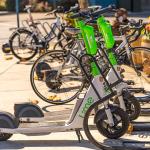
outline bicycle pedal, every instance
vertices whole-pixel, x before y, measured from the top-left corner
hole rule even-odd
[[[127,133],[130,134],[133,132],[133,125],[130,123],[127,130]]]

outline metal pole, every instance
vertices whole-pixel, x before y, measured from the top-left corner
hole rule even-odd
[[[53,0],[53,6],[55,10],[56,7],[56,0]]]
[[[16,0],[16,8],[17,20],[17,26],[19,29],[20,25],[19,12],[19,0]]]

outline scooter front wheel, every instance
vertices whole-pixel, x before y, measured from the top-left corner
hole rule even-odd
[[[114,123],[113,127],[112,125],[111,127],[109,123],[108,122],[108,118],[106,114],[105,109],[99,110],[96,114],[94,120],[94,121],[99,132],[104,136],[108,138],[115,139],[119,138],[120,137],[125,134],[128,128],[129,124],[129,119],[127,113],[122,110],[121,108],[114,106],[109,106],[109,107],[111,111]]]
[[[101,103],[94,103],[94,104],[90,106],[90,107],[85,114],[83,125],[84,130],[87,137],[94,145],[102,149],[103,149],[105,137],[113,139],[119,138],[125,134],[128,128],[129,124],[129,118],[126,112],[125,112],[120,108],[116,106],[110,105],[109,106],[110,109],[113,117],[114,122],[114,126],[109,126],[107,116],[105,112],[105,109],[101,107]],[[96,109],[94,108],[102,108],[95,112],[95,111]],[[93,113],[94,111],[95,113],[95,115],[93,115]]]

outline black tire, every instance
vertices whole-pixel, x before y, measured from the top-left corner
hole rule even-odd
[[[19,118],[22,117],[43,117],[44,116],[41,110],[36,107],[31,106],[27,106],[25,107],[24,107],[21,109],[17,115]]]
[[[118,118],[114,118],[116,117],[114,116],[117,115],[117,117],[119,116],[122,122],[122,126],[118,131],[118,127],[117,130],[115,126],[116,131],[113,132],[113,133],[109,131],[104,126],[104,120],[107,119],[107,116],[105,112],[105,109],[98,111],[95,116],[95,121],[98,131],[104,136],[111,139],[116,139],[124,135],[126,132],[128,128],[129,124],[129,119],[127,113],[123,111],[120,107],[113,106],[109,106],[109,107],[111,110],[113,117],[114,120]],[[107,127],[109,126],[107,123]],[[118,121],[117,119],[116,122]],[[108,127],[111,128],[113,127]]]
[[[36,71],[34,71],[37,64],[40,63],[41,60],[47,56],[51,55],[50,56],[56,55],[55,56],[59,59],[63,59],[61,58],[62,56],[64,60],[64,57],[68,57],[67,56],[66,52],[62,50],[63,51],[58,50],[56,51],[51,51],[44,54],[37,59],[34,63],[31,70],[30,77],[30,81],[32,88],[38,97],[40,97],[43,101],[53,104],[59,105],[63,104],[68,103],[76,98],[77,98],[77,97],[83,89],[84,87],[84,83],[85,85],[84,78],[83,80],[79,80],[80,84],[81,83],[80,87],[77,88],[75,94],[70,95],[72,96],[69,95],[65,100],[65,94],[66,90],[64,93],[64,96],[61,98],[64,100],[58,101],[54,101],[50,99],[47,98],[46,95],[42,94],[41,93],[39,89],[38,90],[39,86],[36,86],[34,78],[34,72]],[[50,82],[46,82],[48,83],[45,82],[47,86],[48,87]],[[53,87],[52,85],[51,91],[53,91]],[[51,66],[50,67],[51,69]]]
[[[130,121],[137,119],[140,115],[141,111],[141,107],[140,104],[136,98],[132,95],[130,95],[126,93],[127,94],[123,94],[123,98],[126,109],[126,113],[128,114]],[[119,101],[120,100],[116,99],[112,102],[115,104],[120,107]],[[128,95],[130,96],[127,96]]]
[[[18,127],[19,123],[20,122],[16,120],[13,115],[10,114],[6,112],[0,112],[0,128],[8,128],[13,129]],[[13,134],[4,133],[0,133],[0,141],[5,141],[9,139],[12,135]]]
[[[141,112],[141,108],[140,104],[137,99],[133,96],[129,99],[124,99],[126,107],[126,111],[129,116],[130,121],[135,120],[139,117]]]
[[[112,114],[116,114],[119,115],[122,120],[122,127],[117,133],[113,134],[111,134],[107,131],[101,126],[103,121],[103,118],[106,118],[106,114],[104,109],[101,109],[97,111],[92,122],[95,124],[96,128],[96,129],[98,132],[99,133],[105,136],[105,137],[112,138],[118,138],[125,134],[128,128],[129,123],[129,119],[127,113],[125,112],[120,108],[119,107],[110,105],[109,107],[111,110]],[[106,146],[99,141],[95,139],[95,138],[92,134],[90,130],[89,121],[89,119],[93,111],[95,111],[95,108],[99,108],[100,105],[101,107],[101,102],[97,102],[93,104],[89,107],[89,108],[85,114],[84,120],[83,123],[83,127],[86,135],[90,142],[91,142],[96,146],[100,148],[104,148],[104,149],[108,147]],[[100,138],[98,135],[99,139],[100,141]],[[95,133],[95,130],[94,131]]]
[[[2,45],[2,49],[3,53],[8,54],[11,52],[9,43],[6,43]]]
[[[24,34],[31,38],[31,42],[32,42],[36,45],[38,45],[38,40],[34,34],[33,36],[33,33],[28,30],[20,28],[21,29],[19,29],[13,33],[9,40],[10,45],[10,49],[15,57],[20,60],[23,61],[27,61],[31,59],[36,55],[38,51],[38,47],[34,46],[36,47],[34,49],[30,48],[29,49],[30,52],[27,53],[30,53],[30,56],[24,57],[19,55],[19,53],[17,53],[15,49],[14,44],[16,37],[18,40],[18,35],[20,36]],[[20,45],[19,46],[20,48]]]

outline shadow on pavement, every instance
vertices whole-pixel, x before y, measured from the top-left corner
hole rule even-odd
[[[42,110],[45,112],[50,112],[48,109],[51,107],[56,107],[58,105],[53,105],[52,104],[42,107]],[[65,104],[62,106],[74,106],[74,104]]]
[[[88,148],[92,150],[97,150],[99,149],[95,149],[97,148],[88,142],[90,141],[85,140],[80,143],[78,141],[74,140],[29,140],[31,141],[24,140],[21,140],[17,141],[10,141],[0,142],[0,149],[6,150],[11,149],[15,150],[16,149],[23,149],[25,147],[42,147],[40,148],[49,147],[62,147],[63,150],[63,147],[83,147]]]

